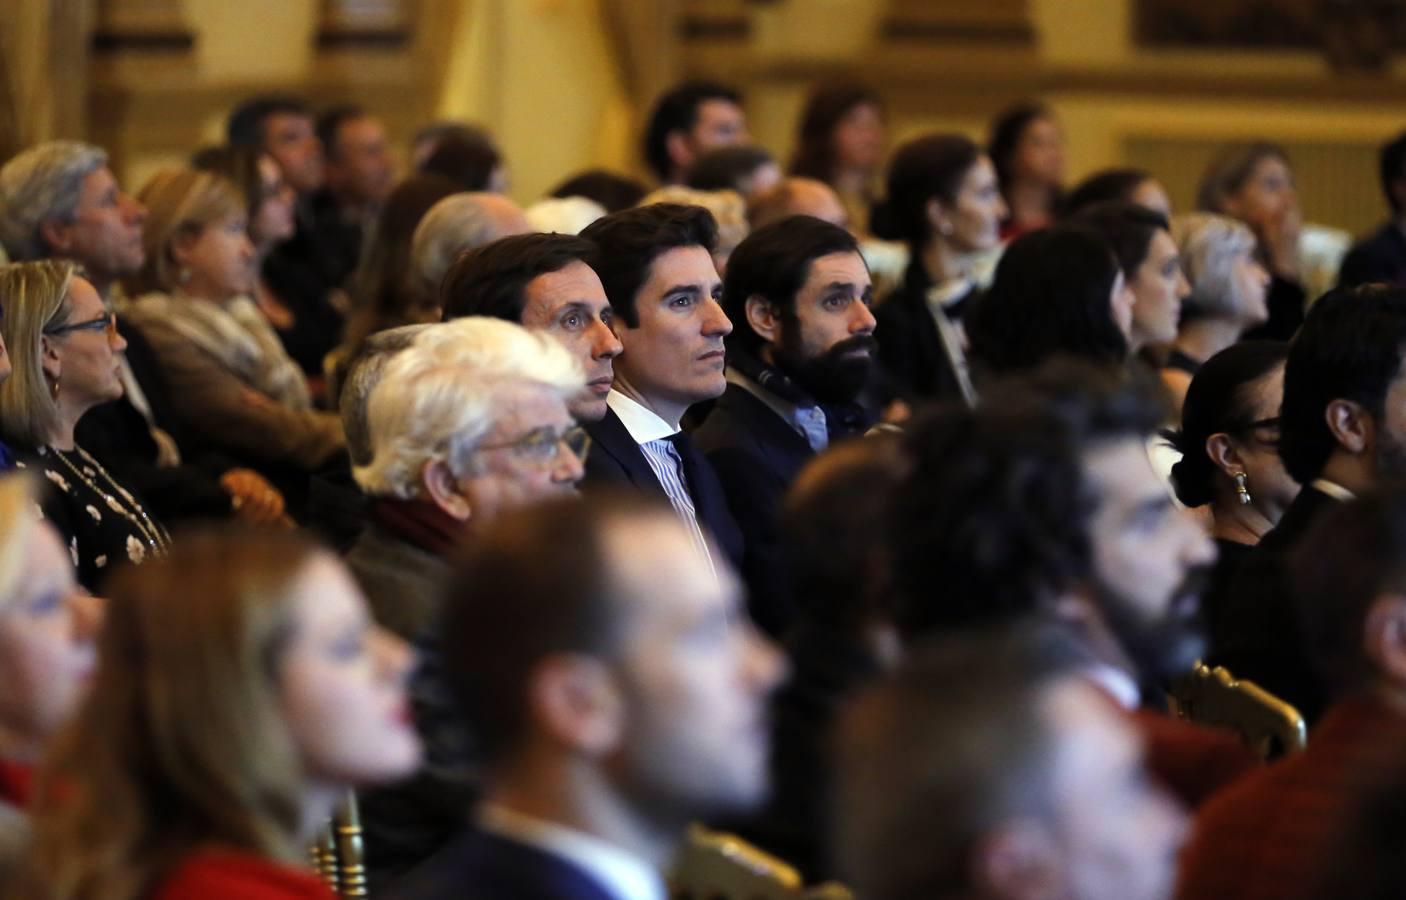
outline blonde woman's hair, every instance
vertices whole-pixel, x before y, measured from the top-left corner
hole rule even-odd
[[[11,358],[12,375],[0,384],[0,434],[8,441],[30,449],[45,444],[58,424],[59,415],[52,388],[43,370],[43,333],[46,328],[65,326],[71,313],[70,287],[79,270],[72,262],[57,260],[41,260],[0,267],[0,335]]]
[[[9,609],[14,591],[24,570],[27,552],[38,521],[35,511],[35,492],[30,477],[19,472],[0,476],[0,615]]]
[[[246,213],[245,198],[234,182],[219,174],[188,168],[170,168],[158,172],[139,191],[138,198],[147,208],[148,214],[143,230],[144,261],[141,269],[123,282],[129,298],[153,291],[173,292],[179,283],[179,270],[171,251],[175,240],[183,234],[197,234],[207,226],[231,215]]]
[[[303,858],[297,846],[306,781],[296,748],[280,712],[279,683],[283,657],[295,628],[290,591],[319,550],[300,535],[211,530],[186,533],[164,560],[116,571],[105,587],[111,602],[100,640],[100,663],[93,689],[73,721],[56,740],[40,778],[34,836],[17,896],[47,900],[136,900],[147,897],[165,876],[196,850],[218,845],[290,863]]]
[[[705,191],[680,186],[672,185],[657,189],[644,197],[638,205],[645,206],[660,203],[669,203],[700,206],[706,209],[713,215],[718,227],[718,250],[729,252],[749,235],[746,202],[739,192],[729,189]]]
[[[409,499],[421,495],[421,473],[428,462],[445,462],[456,475],[469,473],[473,454],[505,411],[511,389],[524,383],[548,387],[566,401],[584,387],[585,377],[577,359],[555,338],[497,318],[466,317],[429,327],[389,362],[379,384],[372,391],[367,409],[372,461],[353,470],[356,481],[368,494]]]

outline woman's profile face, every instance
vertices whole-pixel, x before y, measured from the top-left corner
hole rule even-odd
[[[69,286],[69,315],[60,333],[44,335],[41,340],[46,373],[59,384],[59,397],[83,410],[119,398],[124,394],[120,373],[120,353],[128,346],[116,329],[109,312],[93,285],[85,279],[75,276]]]
[[[1252,325],[1262,323],[1268,319],[1267,294],[1270,277],[1261,263],[1253,255],[1249,249],[1237,254],[1232,264],[1232,277],[1237,301],[1237,311],[1245,323]]]
[[[178,239],[176,254],[177,261],[188,276],[181,288],[191,295],[215,302],[224,302],[249,292],[254,286],[256,253],[248,235],[247,217],[239,211],[206,224],[196,233]]]
[[[1254,422],[1272,421],[1276,424],[1253,429],[1232,437],[1237,455],[1248,480],[1248,487],[1254,503],[1264,511],[1283,511],[1296,496],[1301,487],[1286,472],[1278,452],[1280,430],[1277,424],[1283,397],[1284,366],[1282,362],[1268,373],[1245,387],[1251,410],[1250,419]],[[1276,515],[1269,518],[1277,522]]]
[[[1063,183],[1065,162],[1063,134],[1059,126],[1053,119],[1044,117],[1032,119],[1022,132],[1015,149],[1012,170],[1016,178],[1054,187]]]
[[[320,554],[306,564],[291,593],[293,632],[280,665],[281,708],[309,778],[324,784],[341,787],[387,782],[409,775],[419,764],[421,745],[413,726],[406,688],[413,657],[405,643],[372,623],[364,598],[343,566],[330,555]]]
[[[69,555],[53,528],[42,522],[32,531],[24,555],[24,569],[11,596],[0,599],[0,729],[42,743],[72,716],[85,693],[96,662],[95,639],[101,617],[101,601],[81,593],[75,582]]]
[[[295,192],[283,177],[281,171],[271,156],[262,155],[258,164],[261,187],[261,199],[249,228],[250,239],[258,248],[266,248],[285,240],[293,235],[295,226],[294,219]]]
[[[1007,214],[1007,207],[1001,195],[994,167],[988,158],[982,155],[963,178],[951,210],[938,222],[938,233],[960,252],[978,252],[992,249],[1000,243],[1000,224]]]

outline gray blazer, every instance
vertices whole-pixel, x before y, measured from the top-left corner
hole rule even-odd
[[[367,597],[376,622],[411,642],[419,637],[438,612],[441,590],[450,570],[448,564],[437,555],[408,542],[372,522],[361,533],[346,556],[346,562]]]

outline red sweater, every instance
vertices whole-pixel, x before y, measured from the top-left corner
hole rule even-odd
[[[195,854],[179,866],[153,893],[152,900],[335,900],[334,894],[319,877],[309,870],[295,868],[250,854],[223,850]]]
[[[0,801],[24,810],[28,807],[31,799],[33,783],[33,769],[27,765],[0,759]]]

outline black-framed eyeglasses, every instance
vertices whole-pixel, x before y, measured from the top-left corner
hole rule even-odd
[[[546,464],[556,461],[561,446],[565,445],[583,463],[591,447],[591,438],[584,428],[575,426],[559,432],[550,427],[537,428],[514,440],[478,446],[480,450],[509,449],[523,457],[537,463]]]
[[[55,336],[78,331],[106,331],[109,337],[117,336],[117,322],[115,313],[107,312],[102,316],[92,319],[43,329],[43,335]]]

